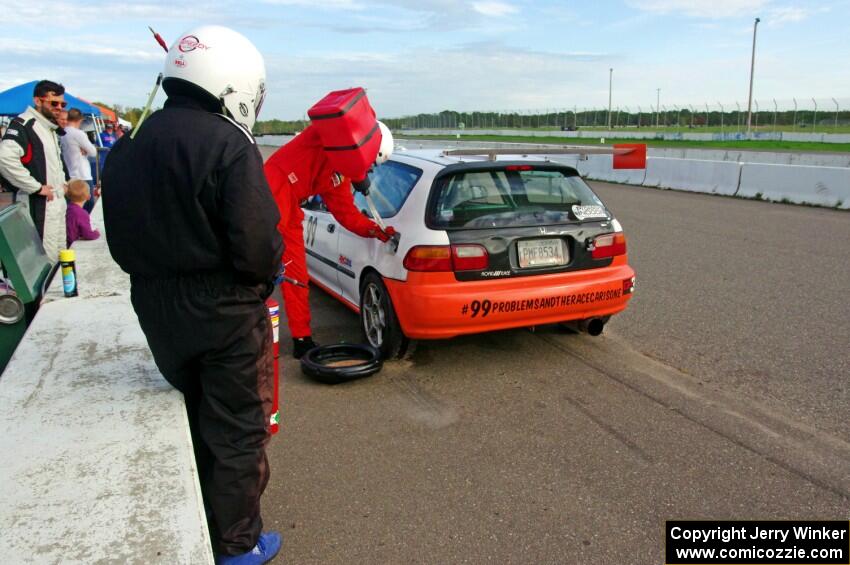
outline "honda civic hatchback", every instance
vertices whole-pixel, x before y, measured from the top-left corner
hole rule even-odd
[[[596,336],[613,315],[625,310],[635,288],[635,273],[626,260],[626,237],[620,224],[573,167],[544,158],[515,155],[454,156],[438,150],[399,151],[371,173],[371,197],[382,222],[401,234],[397,241],[385,243],[360,237],[340,227],[318,198],[304,204],[304,231],[310,280],[360,316],[363,336],[387,358],[405,354],[412,340],[435,339],[512,328],[570,322]],[[370,206],[362,194],[356,193],[354,202],[370,218]]]

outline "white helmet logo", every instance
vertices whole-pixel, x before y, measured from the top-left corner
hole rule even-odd
[[[245,117],[247,117],[249,113],[248,106],[244,103],[240,103],[239,106],[240,113]]]
[[[209,48],[208,45],[201,43],[197,36],[193,35],[189,35],[182,38],[178,44],[178,48],[181,52],[186,53],[193,51],[197,49],[205,50]]]
[[[199,46],[200,42],[196,36],[190,35],[181,39],[178,47],[180,51],[184,53],[193,51]]]

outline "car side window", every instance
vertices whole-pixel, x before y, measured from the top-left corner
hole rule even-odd
[[[371,182],[370,195],[380,216],[384,218],[395,216],[400,210],[416,183],[424,171],[415,167],[394,161],[389,161],[379,166],[375,167],[369,176]],[[358,208],[365,211],[369,210],[365,197],[360,192],[355,192],[355,203]]]

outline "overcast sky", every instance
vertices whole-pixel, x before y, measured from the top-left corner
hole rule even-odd
[[[759,17],[754,97],[764,107],[796,97],[802,107],[816,97],[821,108],[834,108],[831,97],[850,107],[850,0],[594,0],[549,2],[510,0],[297,0],[166,2],[161,0],[60,2],[0,0],[4,24],[0,39],[0,90],[31,80],[49,78],[63,83],[71,93],[88,99],[141,107],[165,59],[146,27],[151,24],[170,44],[184,29],[210,22],[235,28],[254,42],[266,59],[269,93],[260,119],[296,119],[329,90],[364,85],[379,116],[391,117],[450,109],[465,111],[607,106],[609,68],[613,68],[613,106],[654,106],[659,89],[663,106],[746,103],[753,19]]]

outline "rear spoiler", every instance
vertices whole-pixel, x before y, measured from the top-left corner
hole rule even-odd
[[[616,144],[612,146],[562,146],[549,148],[531,147],[501,148],[497,149],[487,148],[452,149],[443,151],[442,156],[485,156],[490,160],[495,162],[497,155],[555,155],[574,154],[582,156],[594,154],[613,154],[613,169],[646,169],[646,144]]]

